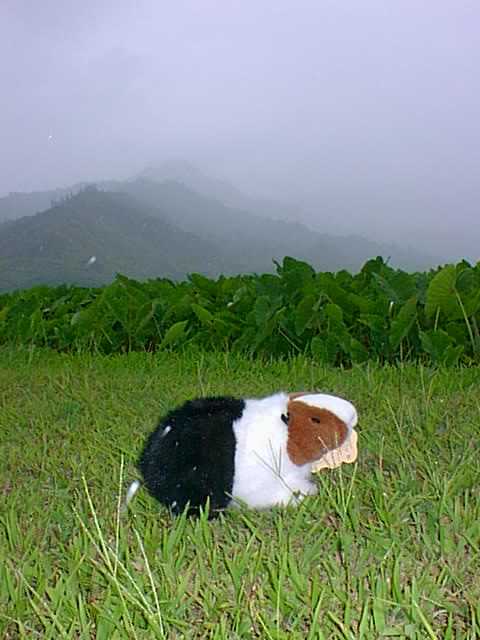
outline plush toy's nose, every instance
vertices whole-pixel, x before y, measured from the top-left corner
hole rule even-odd
[[[282,421],[288,426],[289,421],[289,417],[288,413],[286,414],[282,414],[281,417]]]

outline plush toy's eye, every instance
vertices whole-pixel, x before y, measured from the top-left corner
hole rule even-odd
[[[286,424],[288,425],[289,418],[289,414],[288,413],[286,414],[282,414],[281,417],[282,421]]]
[[[316,417],[317,416],[313,416],[309,419],[313,422],[319,424],[321,422],[320,418]]]

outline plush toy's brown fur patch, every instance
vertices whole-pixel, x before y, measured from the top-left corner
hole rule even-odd
[[[334,414],[326,409],[316,408],[300,401],[290,399],[288,406],[288,432],[287,453],[294,464],[301,465],[317,460],[325,453],[342,445],[348,434],[348,426]]]

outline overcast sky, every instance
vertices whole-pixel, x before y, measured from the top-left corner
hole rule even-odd
[[[373,237],[428,242],[428,228],[435,243],[439,237],[480,259],[480,74],[480,2],[459,0],[214,0],[0,0],[0,193],[65,186],[76,181],[129,176],[173,156],[185,158],[209,173],[223,177],[247,191],[300,202],[310,223],[329,230],[362,232]]]

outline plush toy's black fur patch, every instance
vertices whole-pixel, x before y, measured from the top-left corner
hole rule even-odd
[[[180,514],[189,504],[189,514],[198,513],[199,506],[204,506],[209,498],[212,517],[216,511],[226,508],[230,500],[234,475],[234,461],[236,442],[232,426],[234,421],[242,416],[245,406],[244,400],[227,397],[211,397],[189,401],[162,418],[157,428],[149,437],[139,460],[138,466],[144,478],[145,485],[151,494],[163,504],[167,505],[175,514]]]

